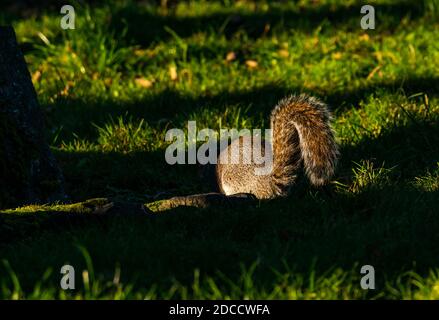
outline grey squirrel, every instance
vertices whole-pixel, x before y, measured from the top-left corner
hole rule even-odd
[[[299,169],[303,166],[306,174],[312,184],[316,186],[322,186],[328,183],[334,174],[336,164],[339,153],[331,125],[332,116],[327,105],[316,98],[305,95],[290,96],[281,100],[271,113],[270,119],[272,132],[272,145],[271,149],[273,160],[272,171],[265,175],[257,175],[254,170],[258,165],[254,163],[221,163],[221,159],[230,155],[235,144],[239,144],[239,154],[242,160],[246,154],[250,157],[251,146],[246,148],[244,142],[252,137],[241,137],[233,141],[227,148],[220,152],[215,170],[216,180],[219,190],[227,196],[237,194],[251,194],[259,199],[270,199],[278,197],[287,196],[295,183]]]
[[[221,159],[232,154],[242,160],[244,155],[251,156],[253,140],[251,136],[242,136],[235,140],[218,154],[216,166],[204,165],[201,172],[203,183],[207,183],[221,193],[216,192],[175,197],[154,203],[150,208],[154,211],[161,211],[183,206],[189,206],[202,208],[244,205],[246,206],[255,199],[270,199],[287,196],[296,182],[298,174],[303,166],[306,175],[314,186],[325,186],[333,176],[339,153],[331,125],[332,116],[327,105],[316,98],[305,95],[293,96],[282,99],[272,111],[270,118],[272,133],[272,144],[268,150],[264,150],[264,143],[262,143],[261,150],[272,153],[272,166],[271,171],[264,175],[257,175],[254,170],[261,165],[253,162],[247,163],[243,161],[235,163],[221,161]],[[232,152],[234,146],[238,150],[237,155]]]

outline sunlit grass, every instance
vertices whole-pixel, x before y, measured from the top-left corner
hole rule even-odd
[[[321,274],[313,272],[306,274],[291,272],[283,272],[273,271],[276,280],[267,285],[259,284],[255,276],[257,269],[257,263],[252,264],[249,268],[242,267],[240,276],[235,281],[220,273],[213,277],[201,275],[199,270],[194,271],[191,285],[185,285],[176,280],[167,288],[159,288],[155,285],[148,286],[136,284],[126,284],[122,282],[123,272],[117,265],[111,278],[95,277],[92,262],[88,254],[85,250],[83,254],[87,261],[88,269],[82,270],[75,282],[75,289],[63,290],[53,283],[55,277],[53,269],[46,270],[39,281],[28,291],[24,291],[21,285],[20,280],[7,260],[2,261],[9,277],[0,281],[0,298],[5,299],[76,299],[112,299],[116,300],[135,299],[151,300],[156,299],[195,299],[222,300],[237,299],[318,300],[379,299],[383,297],[390,299],[410,299],[433,300],[439,299],[439,270],[431,270],[425,278],[413,271],[404,272],[396,278],[381,283],[382,287],[374,290],[364,290],[359,286],[360,278],[355,268],[351,270],[331,269]]]

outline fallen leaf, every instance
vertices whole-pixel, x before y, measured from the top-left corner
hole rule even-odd
[[[288,50],[282,49],[278,51],[279,56],[285,58],[289,57],[289,53]]]
[[[342,53],[340,52],[336,52],[332,54],[332,58],[336,60],[340,60],[342,57]]]
[[[246,60],[245,63],[247,66],[248,67],[252,69],[257,68],[258,64],[258,62],[254,60]]]
[[[370,80],[381,68],[381,66],[378,66],[376,67],[371,71],[367,77],[367,80]],[[382,75],[381,71],[380,70],[379,76],[381,77]]]
[[[362,35],[358,38],[362,41],[366,41],[366,42],[370,40],[370,39],[369,35],[365,33],[365,34]]]
[[[169,73],[171,80],[176,81],[178,77],[177,70],[176,66],[171,66],[169,69]]]
[[[68,81],[65,86],[63,90],[59,93],[61,97],[62,96],[69,96],[70,90],[73,86],[74,88],[74,82],[72,81]]]
[[[226,57],[226,61],[228,62],[232,61],[236,59],[236,55],[235,52],[231,51],[232,52],[227,53]]]
[[[38,70],[32,75],[32,82],[34,83],[38,82],[41,77],[41,72],[42,71]]]
[[[141,87],[146,88],[150,88],[152,85],[153,83],[154,82],[145,78],[136,78],[135,81],[136,84]]]

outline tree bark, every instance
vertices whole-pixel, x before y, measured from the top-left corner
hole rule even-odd
[[[12,27],[0,27],[0,208],[11,207],[31,203],[49,202],[65,199],[62,174],[45,140],[44,133],[44,120],[38,103],[37,98],[26,63],[17,43],[15,33]]]
[[[257,203],[256,197],[250,194],[241,193],[228,196],[220,193],[213,192],[211,193],[197,194],[185,196],[180,196],[169,198],[171,199],[160,200],[146,204],[146,208],[153,212],[160,212],[174,209],[180,207],[192,207],[205,209],[210,208],[236,208],[239,206],[249,206]]]

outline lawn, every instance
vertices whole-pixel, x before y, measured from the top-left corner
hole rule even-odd
[[[0,210],[0,298],[47,298],[152,299],[156,298],[341,299],[439,299],[439,99],[439,2],[435,0],[412,1],[384,0],[370,1],[376,12],[376,30],[363,30],[360,26],[362,1],[348,0],[251,1],[167,1],[124,1],[97,1],[91,6],[75,1],[76,30],[60,29],[60,6],[24,7],[7,3],[0,5],[0,24],[12,24],[24,52],[46,121],[47,140],[63,171],[69,202]],[[233,208],[181,208],[140,216],[127,214],[99,219],[86,217],[98,197],[145,204],[172,196],[208,192],[210,186],[202,181],[196,165],[168,165],[165,161],[165,132],[171,128],[185,129],[188,120],[197,120],[197,128],[269,128],[268,114],[280,98],[293,93],[306,93],[319,97],[331,106],[341,157],[329,194],[301,183],[290,197]],[[60,289],[61,267],[68,263],[76,268],[76,290]],[[375,267],[376,290],[362,290],[360,269],[364,264]],[[73,223],[63,216],[84,215]]]

